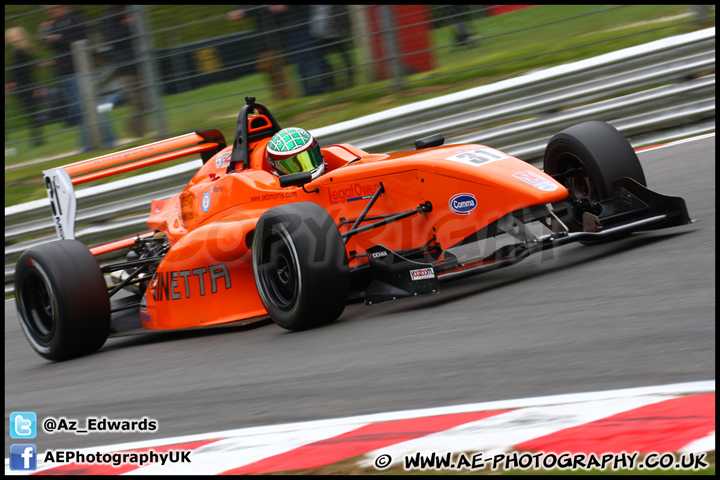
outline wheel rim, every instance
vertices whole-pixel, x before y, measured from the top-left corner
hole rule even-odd
[[[567,202],[568,204],[568,212],[572,219],[582,224],[582,218],[583,212],[588,211],[593,213],[597,213],[600,198],[598,189],[594,179],[590,173],[585,167],[578,157],[571,155],[567,155],[559,159],[559,171],[569,173],[565,176],[564,185],[569,193]]]
[[[50,284],[42,271],[28,271],[23,279],[20,295],[21,303],[23,311],[23,318],[27,326],[33,335],[38,341],[47,342],[53,335],[55,324],[55,312],[54,295]],[[39,270],[39,265],[35,265]]]
[[[293,309],[299,295],[299,272],[297,255],[286,231],[282,229],[271,231],[263,240],[260,253],[259,273],[258,277],[260,281],[261,292],[267,301],[280,310],[287,311]]]

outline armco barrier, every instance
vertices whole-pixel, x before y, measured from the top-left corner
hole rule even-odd
[[[316,129],[311,132],[321,144],[352,143],[368,151],[380,152],[410,147],[415,139],[435,133],[444,133],[447,143],[477,143],[490,145],[532,162],[541,158],[548,139],[563,128],[587,120],[603,120],[615,126],[636,146],[715,130],[715,27],[668,38],[584,60],[533,72],[514,78],[380,112],[356,119]],[[180,190],[201,164],[198,159],[181,165],[107,184],[78,190],[77,239],[90,244],[144,230],[151,199],[167,198]],[[5,293],[12,292],[11,282],[16,260],[28,247],[56,239],[47,199],[43,199],[5,208]]]

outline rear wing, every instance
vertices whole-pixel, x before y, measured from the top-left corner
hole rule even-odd
[[[200,154],[204,164],[217,153],[227,146],[223,134],[217,129],[203,131],[192,133],[98,157],[44,171],[44,182],[50,201],[54,223],[59,239],[74,239],[77,208],[74,186],[85,183],[176,159],[193,154]]]

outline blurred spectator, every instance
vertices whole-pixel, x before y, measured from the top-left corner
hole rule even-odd
[[[278,100],[285,100],[291,98],[284,70],[284,62],[282,42],[277,31],[279,22],[277,17],[280,12],[275,10],[277,6],[258,6],[244,5],[226,15],[229,21],[238,21],[248,16],[254,20],[256,29],[261,33],[259,42],[261,46],[256,69],[269,75],[273,89]]]
[[[33,148],[43,143],[41,125],[37,111],[37,100],[40,90],[36,90],[36,85],[33,61],[34,49],[26,31],[21,27],[14,27],[5,31],[5,40],[9,45],[13,52],[12,62],[9,67],[12,80],[6,84],[6,91],[12,91],[16,94],[29,118],[30,130]]]
[[[90,141],[89,134],[83,123],[79,85],[79,79],[74,68],[72,52],[72,43],[88,38],[85,26],[86,22],[80,11],[67,5],[49,5],[47,11],[52,20],[44,22],[40,25],[40,31],[45,41],[55,50],[56,58],[49,63],[54,64],[68,111],[68,123],[72,126],[80,126],[83,152],[90,151]],[[108,146],[112,145],[114,141],[107,121],[101,121],[101,129],[104,143]]]
[[[455,25],[455,43],[461,45],[467,45],[471,34],[467,25],[465,7],[464,5],[446,5],[446,11],[450,17],[450,21]]]
[[[324,93],[322,82],[322,73],[328,70],[327,64],[323,56],[320,52],[310,32],[311,14],[310,5],[296,5],[286,6],[285,16],[283,20],[283,39],[287,53],[290,57],[290,63],[296,65],[298,73],[301,78],[304,96],[310,96]]]
[[[85,23],[79,11],[67,6],[49,6],[47,12],[53,19],[43,23],[40,27],[43,38],[54,50],[56,57],[46,64],[55,66],[56,73],[60,81],[62,92],[68,105],[69,115],[67,119],[68,124],[72,126],[80,125],[82,121],[78,84],[74,69],[71,48],[72,42],[86,38]]]
[[[145,133],[143,115],[146,107],[144,100],[143,89],[137,69],[136,58],[130,26],[136,19],[127,9],[126,5],[109,5],[109,15],[102,20],[102,32],[109,44],[108,59],[114,66],[115,81],[119,83],[122,92],[133,113],[128,118],[128,129],[135,137],[142,137]]]
[[[319,48],[321,54],[325,59],[322,84],[324,91],[333,91],[351,87],[353,83],[352,63],[350,57],[352,46],[351,36],[352,31],[349,13],[346,5],[312,5],[310,32]],[[343,63],[342,68],[345,72],[345,82],[336,82],[335,74],[331,64],[326,57],[333,53],[338,53]]]
[[[694,14],[695,22],[696,27],[703,28],[707,28],[713,26],[713,22],[710,20],[711,16],[711,5],[691,5]]]
[[[278,5],[256,6],[244,5],[228,14],[228,20],[240,20],[247,15],[255,19],[256,27],[261,31],[265,51],[261,53],[258,69],[262,71],[269,71],[273,85],[280,99],[290,98],[287,90],[278,89],[279,84],[285,86],[284,67],[285,63],[283,59],[287,55],[291,64],[295,65],[302,84],[303,96],[317,95],[323,92],[321,75],[326,69],[324,58],[319,53],[309,30],[310,18],[310,7],[306,5]]]

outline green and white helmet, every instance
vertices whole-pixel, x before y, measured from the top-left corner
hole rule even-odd
[[[303,129],[295,127],[279,130],[271,139],[267,145],[267,153],[268,161],[278,175],[290,174],[311,171],[313,180],[324,172],[324,163],[319,145],[312,135]]]

